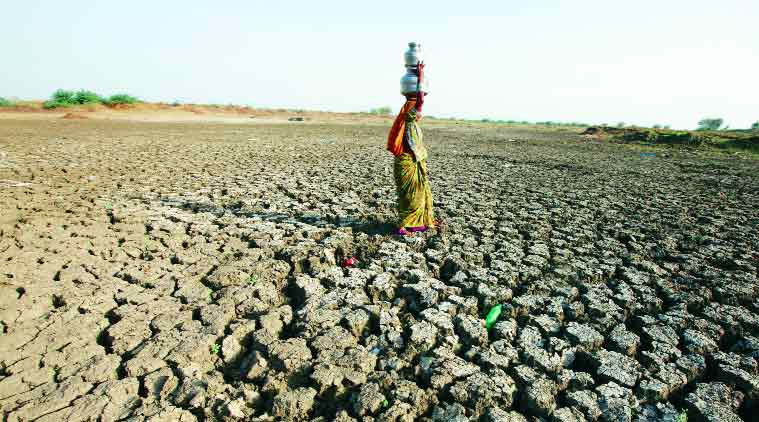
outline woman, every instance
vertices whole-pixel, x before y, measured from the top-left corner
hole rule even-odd
[[[416,73],[418,78],[417,87],[417,92],[406,94],[406,101],[399,114],[395,120],[388,137],[387,149],[395,156],[394,171],[398,197],[399,228],[396,234],[407,235],[411,232],[425,231],[436,226],[433,211],[433,202],[426,167],[427,151],[424,145],[422,132],[418,124],[421,116],[425,93],[421,91],[424,74],[424,64],[420,62],[417,66]]]

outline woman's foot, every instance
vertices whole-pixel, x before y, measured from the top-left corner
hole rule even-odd
[[[427,230],[429,228],[426,226],[421,226],[417,227],[411,227],[408,229],[412,232],[423,232]]]
[[[401,228],[397,230],[396,234],[400,236],[407,236],[411,234],[411,233],[404,228]]]

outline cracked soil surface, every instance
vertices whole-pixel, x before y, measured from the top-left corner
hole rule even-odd
[[[406,238],[391,237],[395,199],[391,157],[383,148],[388,124],[283,123],[274,124],[161,123],[6,119],[0,122],[0,406],[3,421],[229,421],[233,420],[404,421],[677,421],[684,412],[690,421],[759,420],[759,163],[680,153],[644,157],[629,148],[587,140],[571,132],[432,124],[424,128],[431,153],[429,167],[437,214],[446,224],[439,230]],[[483,317],[494,305],[503,304],[498,322],[488,330]],[[358,265],[344,269],[339,263],[355,255]]]

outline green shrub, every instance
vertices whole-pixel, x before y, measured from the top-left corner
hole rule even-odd
[[[753,123],[751,127],[751,129],[755,130],[759,130],[759,121],[758,121],[754,123]]]
[[[138,103],[139,99],[135,97],[131,96],[127,94],[117,94],[111,96],[106,100],[103,101],[103,103],[109,105],[132,104]]]
[[[722,118],[704,118],[698,122],[698,130],[719,130],[723,123],[724,122]]]
[[[388,106],[383,106],[385,107],[380,107],[369,110],[370,115],[371,114],[384,115],[392,114],[392,108]]]
[[[61,89],[59,89],[53,93],[51,97],[51,101],[61,104],[74,104],[75,102],[74,97],[75,99],[75,94],[73,91],[69,91]]]
[[[618,122],[616,126],[617,128],[621,128],[625,127],[625,122]]]
[[[77,93],[68,90],[58,89],[51,95],[51,99],[43,103],[43,108],[48,109],[53,109],[61,107],[67,107],[75,104],[79,104],[77,101],[77,94],[81,93],[88,94],[88,91],[80,91]],[[82,99],[85,99],[86,95],[82,95]]]
[[[5,98],[1,97],[0,98],[0,107],[9,107],[13,106],[13,103]]]
[[[75,93],[72,99],[74,103],[79,104],[83,104],[102,103],[103,99],[97,94],[91,91],[84,90],[80,90]]]

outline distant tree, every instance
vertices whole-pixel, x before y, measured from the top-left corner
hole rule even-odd
[[[617,123],[616,127],[619,128],[623,128],[625,126],[625,122],[620,122],[618,123]]]
[[[662,127],[662,126],[658,124],[655,124],[651,127],[654,129],[661,129]]]
[[[670,125],[665,125],[664,124],[663,129],[670,129]]]
[[[704,118],[698,122],[698,130],[719,130],[723,123],[724,122],[722,118]]]
[[[759,121],[758,121],[754,123],[753,123],[751,127],[751,129],[758,130],[759,130]]]

